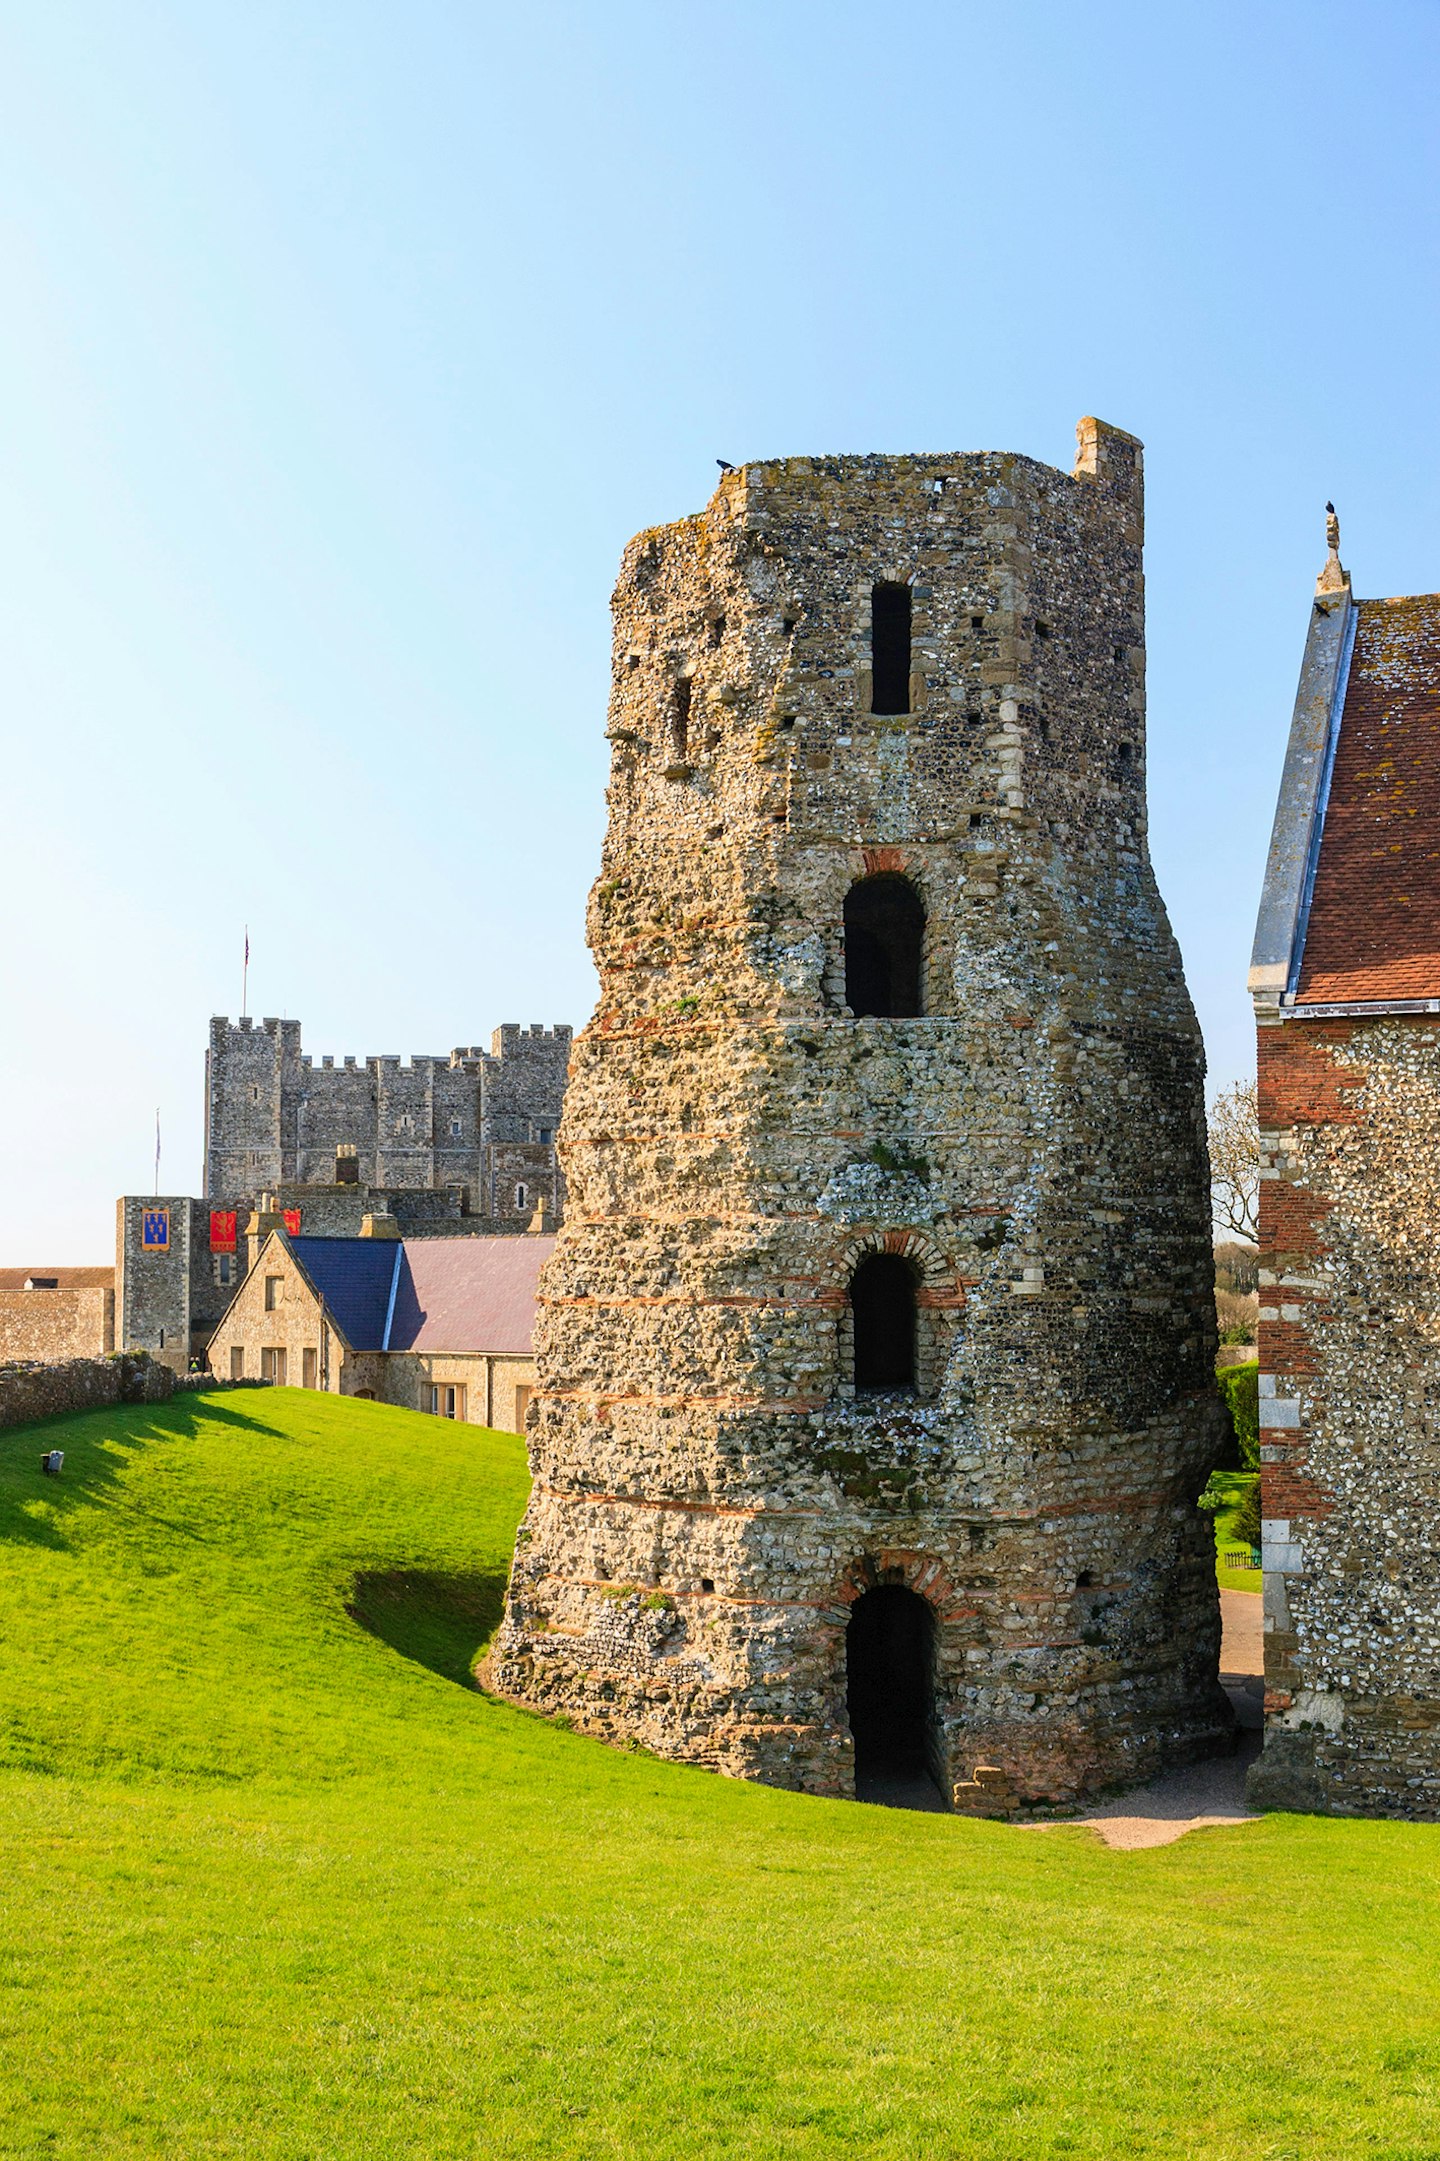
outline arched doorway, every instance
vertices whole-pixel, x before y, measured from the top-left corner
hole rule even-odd
[[[942,1808],[946,1805],[939,1786],[935,1710],[935,1628],[933,1611],[925,1599],[902,1585],[879,1585],[867,1591],[854,1603],[846,1633],[847,1709],[855,1750],[855,1798],[918,1808]]]
[[[853,1380],[857,1392],[914,1392],[916,1384],[916,1281],[911,1264],[899,1255],[872,1252],[856,1268],[849,1285],[854,1351]]]
[[[922,965],[926,914],[919,893],[905,876],[883,872],[856,882],[846,894],[843,913],[845,945],[845,1002],[857,1017],[910,1017],[922,1014]]]

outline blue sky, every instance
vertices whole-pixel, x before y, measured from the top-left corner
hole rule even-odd
[[[716,460],[814,451],[1016,449],[1068,468],[1076,419],[1094,411],[1147,442],[1152,845],[1220,1083],[1248,1069],[1247,947],[1328,495],[1338,502],[1358,593],[1440,586],[1436,256],[1440,12],[1433,5],[1164,7],[744,1],[732,5],[245,4],[0,5],[0,239],[7,307],[0,349],[0,710],[4,726],[0,1262],[107,1259],[117,1193],[147,1189],[158,1103],[167,1190],[199,1190],[203,1048],[209,1014],[239,1010],[242,927],[252,934],[251,1011],[300,1015],[312,1053],[446,1051],[508,1019],[583,1022],[593,997],[581,921],[602,833],[609,587],[626,537],[707,500]]]

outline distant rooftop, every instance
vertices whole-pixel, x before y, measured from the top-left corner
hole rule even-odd
[[[473,1352],[526,1356],[530,1353],[535,1320],[538,1275],[555,1244],[553,1236],[523,1235],[397,1240],[392,1239],[295,1237],[288,1242],[352,1349]]]
[[[114,1266],[62,1266],[38,1265],[30,1267],[16,1267],[0,1268],[0,1291],[24,1289],[30,1279],[67,1290],[98,1288],[113,1289],[115,1274]]]

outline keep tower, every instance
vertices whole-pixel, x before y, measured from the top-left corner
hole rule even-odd
[[[726,473],[705,512],[632,541],[616,588],[608,835],[588,920],[602,996],[573,1054],[561,1139],[570,1211],[544,1280],[530,1443],[535,1478],[489,1678],[501,1692],[595,1734],[784,1787],[880,1795],[929,1776],[948,1805],[991,1812],[1072,1797],[1225,1746],[1231,1718],[1217,1679],[1219,1619],[1210,1534],[1194,1503],[1220,1450],[1200,1039],[1145,843],[1141,448],[1133,437],[1086,419],[1072,475],[1009,454],[781,459]]]

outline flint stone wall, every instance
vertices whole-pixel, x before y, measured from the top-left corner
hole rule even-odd
[[[1260,1390],[1267,1728],[1263,1754],[1250,1773],[1249,1792],[1257,1805],[1336,1814],[1440,1818],[1440,1561],[1434,1531],[1440,1492],[1440,1030],[1433,1016],[1271,1021],[1258,1029],[1262,1164]]]
[[[535,1482],[488,1678],[501,1691],[595,1733],[732,1773],[826,1794],[854,1790],[844,1640],[851,1604],[872,1583],[912,1585],[937,1616],[937,1715],[945,1780],[956,1806],[993,1811],[1072,1798],[1227,1744],[1230,1712],[1217,1682],[1219,1616],[1209,1527],[1194,1505],[1226,1436],[1213,1384],[1214,1323],[1200,1039],[1145,847],[1141,451],[1131,437],[1085,422],[1074,476],[1004,454],[779,460],[727,475],[705,513],[632,542],[616,590],[609,831],[588,920],[602,997],[573,1057],[561,1143],[570,1210],[543,1280],[530,1441]],[[923,1018],[857,1019],[844,1004],[843,898],[854,880],[888,870],[910,878],[926,906]],[[907,1254],[919,1280],[919,1390],[909,1397],[856,1397],[846,1287],[860,1258],[878,1249]],[[909,714],[871,711],[870,603],[877,580],[910,581],[915,616]]]
[[[20,1362],[0,1365],[0,1429],[119,1404],[167,1402],[178,1391],[266,1385],[259,1382],[220,1383],[208,1375],[185,1377],[144,1353],[116,1353],[99,1359],[73,1359],[50,1363]]]

